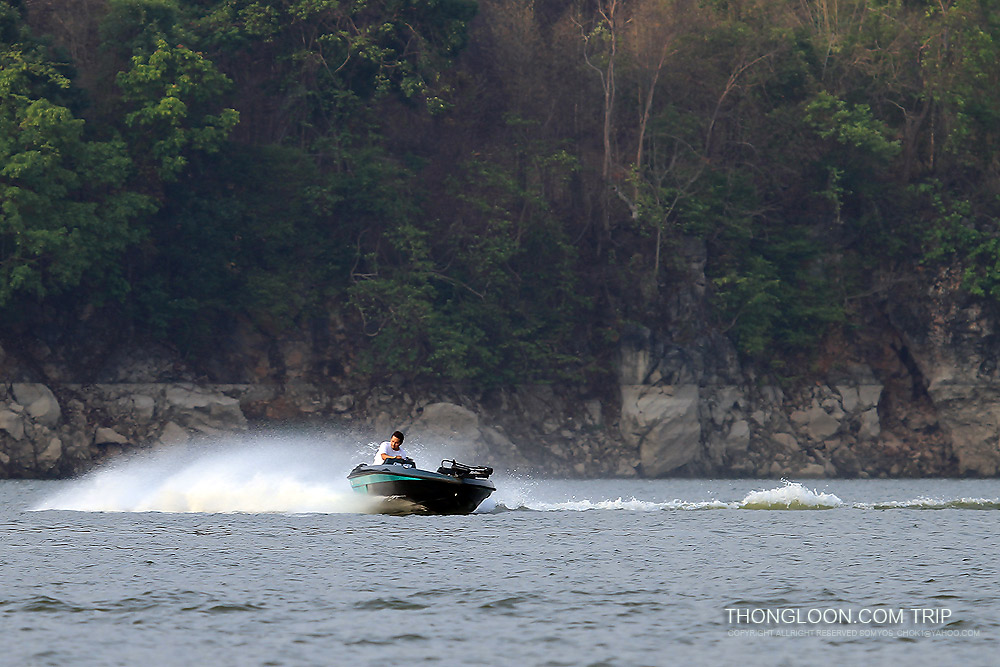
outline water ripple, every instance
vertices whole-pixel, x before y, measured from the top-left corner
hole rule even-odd
[[[354,605],[354,609],[365,610],[417,610],[426,609],[428,605],[392,598],[375,598],[375,599],[359,602]]]

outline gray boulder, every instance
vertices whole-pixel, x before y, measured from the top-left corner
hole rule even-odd
[[[640,385],[626,385],[621,387],[622,407],[620,426],[622,436],[625,441],[638,449],[644,475],[650,477],[661,477],[695,460],[701,448],[701,426],[699,418],[699,389],[697,385],[658,386]]]
[[[12,389],[16,402],[25,407],[28,414],[35,421],[48,427],[53,427],[58,423],[61,416],[61,409],[55,396],[48,387],[40,383],[13,383]]]
[[[5,431],[16,440],[21,440],[25,433],[23,416],[10,410],[0,409],[0,430]]]

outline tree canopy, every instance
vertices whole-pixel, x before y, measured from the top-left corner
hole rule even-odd
[[[333,316],[351,325],[360,367],[371,373],[491,384],[581,378],[605,372],[618,331],[637,323],[695,339],[709,328],[727,333],[747,360],[777,368],[851,322],[866,299],[877,298],[890,275],[918,267],[958,266],[971,295],[1000,300],[1000,103],[1000,7],[986,0],[930,2],[887,0],[381,0],[353,3],[323,0],[51,0],[0,5],[0,304],[8,323],[54,298],[117,306],[125,323],[195,351],[242,318],[273,335]],[[691,291],[705,296],[701,308],[679,305]]]

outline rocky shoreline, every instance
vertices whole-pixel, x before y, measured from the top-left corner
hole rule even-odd
[[[598,396],[552,385],[533,385],[475,395],[456,392],[420,395],[379,390],[351,393],[304,382],[280,384],[224,384],[181,382],[127,382],[92,384],[14,382],[0,385],[0,477],[64,477],[79,474],[126,452],[179,445],[198,438],[218,438],[250,429],[296,425],[345,429],[375,437],[401,427],[419,442],[445,444],[458,458],[514,470],[570,477],[643,477],[696,476],[798,478],[997,475],[1000,454],[983,446],[982,425],[961,424],[971,398],[958,387],[936,392],[957,411],[918,417],[910,405],[901,422],[892,392],[867,364],[849,364],[823,382],[792,390],[749,382],[734,364],[707,368],[706,360],[733,358],[723,339],[709,341],[699,349],[675,346],[642,329],[621,344],[617,395]],[[899,430],[916,426],[938,438],[900,438]],[[940,423],[958,423],[950,437]]]
[[[766,478],[992,476],[1000,475],[1000,317],[960,290],[956,276],[944,272],[921,288],[914,282],[890,294],[859,323],[855,338],[819,351],[808,376],[781,384],[742,366],[729,339],[703,325],[701,336],[678,340],[669,326],[660,332],[636,326],[621,333],[615,376],[596,388],[568,384],[528,385],[484,392],[457,387],[407,387],[398,382],[375,388],[354,383],[344,326],[333,323],[317,343],[306,338],[273,340],[244,329],[212,363],[239,382],[206,381],[163,347],[107,344],[104,356],[93,354],[85,336],[63,333],[63,350],[35,339],[17,345],[17,355],[0,347],[0,477],[64,477],[82,473],[123,453],[278,426],[334,429],[375,440],[400,427],[418,442],[444,444],[460,459],[519,471],[571,477],[757,477]],[[677,294],[676,321],[695,321],[700,295],[695,290]],[[89,350],[88,364],[72,363]]]

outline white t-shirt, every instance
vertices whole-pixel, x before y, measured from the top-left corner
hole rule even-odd
[[[382,458],[381,454],[385,454],[390,457],[395,457],[410,458],[402,446],[397,450],[393,450],[390,440],[381,443],[373,459],[373,464],[377,465],[381,465],[385,463]]]

